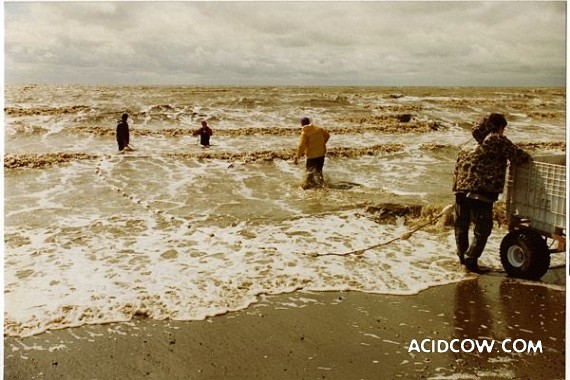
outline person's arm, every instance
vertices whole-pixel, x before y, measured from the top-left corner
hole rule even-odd
[[[296,165],[298,163],[298,159],[302,157],[306,148],[306,137],[304,133],[301,133],[301,134],[295,157],[294,162]]]
[[[327,131],[323,129],[324,140],[325,144],[327,143],[330,137],[330,135]]]
[[[501,139],[504,146],[504,150],[505,154],[509,161],[513,164],[520,164],[528,162],[532,160],[532,156],[513,143],[506,137],[502,136],[503,138]]]

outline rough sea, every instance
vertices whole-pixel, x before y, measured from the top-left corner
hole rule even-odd
[[[459,146],[472,142],[469,130],[475,121],[491,112],[503,112],[509,122],[505,135],[532,155],[565,153],[566,132],[566,92],[564,88],[308,87],[200,87],[140,86],[6,85],[4,112],[4,299],[5,335],[25,336],[68,327],[130,320],[135,316],[155,319],[196,320],[245,308],[267,295],[297,291],[352,291],[405,295],[472,277],[458,265],[450,217],[434,218],[454,201],[450,183]],[[302,191],[304,163],[292,164],[303,115],[331,133],[324,170],[327,188]],[[481,263],[502,272],[497,248],[508,229],[499,216]],[[115,125],[123,112],[129,113],[132,152],[119,153],[115,139]],[[192,133],[206,119],[214,132],[211,148],[202,148]],[[552,265],[564,264],[564,254],[555,254]],[[379,245],[356,255],[345,253]],[[564,288],[546,281],[543,286]]]

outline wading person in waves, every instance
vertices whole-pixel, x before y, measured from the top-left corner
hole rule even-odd
[[[475,124],[472,130],[472,135],[478,141],[475,146],[460,150],[454,171],[453,190],[456,199],[455,206],[455,236],[458,256],[461,263],[470,271],[476,273],[485,273],[490,269],[478,266],[478,260],[482,254],[493,227],[493,205],[504,188],[506,171],[508,161],[513,165],[524,163],[531,160],[531,156],[518,147],[507,138],[504,133],[507,122],[503,114],[494,113]],[[473,239],[469,244],[469,229],[472,222],[474,224]]]
[[[200,144],[205,147],[209,147],[210,145],[210,137],[212,136],[213,132],[211,128],[208,125],[206,121],[202,121],[201,126],[202,124],[201,128],[198,129],[193,132],[193,136],[200,136]]]
[[[306,189],[324,186],[323,168],[326,154],[326,144],[330,138],[330,134],[322,128],[311,124],[310,119],[304,116],[301,120],[302,130],[294,162],[297,165],[298,159],[305,155],[306,157],[306,177],[302,185],[302,189]]]
[[[118,122],[116,129],[116,139],[118,144],[118,148],[120,152],[127,150],[132,150],[129,145],[130,134],[129,130],[129,126],[127,122],[128,114],[124,113],[121,118]]]

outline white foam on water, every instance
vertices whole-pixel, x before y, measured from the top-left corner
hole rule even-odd
[[[201,319],[229,311],[242,309],[255,302],[260,294],[284,293],[299,289],[320,291],[337,290],[352,290],[388,294],[414,294],[429,287],[462,280],[472,275],[459,268],[454,255],[454,242],[451,232],[435,233],[416,232],[409,240],[399,241],[367,252],[362,256],[311,256],[310,253],[341,253],[377,244],[407,232],[404,226],[380,226],[364,216],[350,212],[303,217],[268,226],[243,223],[223,229],[212,227],[194,231],[183,226],[159,227],[153,218],[116,217],[76,227],[73,232],[49,229],[36,231],[7,231],[30,239],[30,244],[11,248],[6,271],[6,333],[22,335],[33,334],[49,329],[115,321],[126,321],[137,313],[158,319]],[[134,236],[116,236],[110,231],[93,233],[93,228],[138,225],[142,230]],[[484,255],[482,262],[499,270],[501,264],[491,255]],[[497,243],[490,241],[489,250]]]
[[[365,107],[422,103],[423,96],[408,94],[405,99],[384,99],[379,92],[366,88],[340,97],[317,94],[308,90],[272,90],[242,89],[242,93],[181,90],[184,107],[170,94],[130,88],[103,89],[95,95],[90,87],[61,90],[53,88],[32,96],[7,91],[7,105],[20,103],[19,95],[32,107],[56,107],[54,94],[62,104],[91,104],[93,109],[80,112],[80,120],[96,119],[98,112],[108,115],[92,123],[114,129],[117,117],[113,110],[122,109],[121,96],[133,103],[132,141],[136,151],[118,155],[114,135],[67,134],[66,127],[76,125],[73,115],[7,116],[7,131],[18,123],[38,125],[47,120],[47,135],[11,134],[6,147],[8,152],[77,152],[97,154],[97,160],[80,160],[40,169],[5,171],[5,334],[28,335],[59,328],[127,320],[139,315],[157,319],[199,319],[248,307],[266,294],[288,293],[300,289],[317,291],[348,290],[386,294],[415,294],[429,287],[460,281],[473,276],[460,268],[455,255],[455,242],[451,228],[419,230],[406,240],[398,240],[357,255],[338,256],[395,239],[409,230],[402,222],[380,224],[364,208],[379,203],[442,205],[452,202],[451,179],[455,151],[422,149],[422,144],[461,144],[470,136],[457,122],[475,115],[473,109],[456,111],[446,106],[429,107],[429,118],[439,114],[447,127],[436,132],[420,134],[359,134],[331,136],[330,148],[369,146],[379,144],[403,144],[405,148],[396,152],[347,158],[328,157],[324,168],[328,184],[351,184],[344,189],[302,190],[299,186],[304,174],[304,162],[297,165],[277,159],[271,161],[257,160],[185,159],[173,157],[169,153],[238,152],[295,149],[299,136],[223,136],[216,134],[216,128],[285,127],[298,126],[300,114],[306,114],[318,124],[336,126],[335,115],[358,114]],[[214,130],[211,149],[200,148],[194,136],[137,135],[137,128],[197,127],[200,119],[208,117]],[[485,252],[497,252],[504,231],[495,230]],[[499,255],[483,254],[482,263],[501,271]],[[556,136],[562,133],[545,134],[540,125],[523,138],[531,142],[539,136]],[[447,96],[433,96],[429,102],[452,101]]]
[[[339,253],[377,243],[371,238],[388,239],[403,232],[403,227],[380,226],[366,218],[349,213],[308,217],[268,226],[255,226],[244,223],[224,229],[210,227],[192,231],[184,226],[161,229],[153,219],[117,217],[112,220],[93,222],[65,232],[60,229],[48,229],[36,231],[6,231],[28,239],[31,243],[10,249],[6,271],[6,333],[11,334],[33,334],[49,329],[130,319],[136,312],[159,319],[197,319],[243,308],[256,301],[257,295],[283,293],[298,289],[317,290],[350,290],[395,294],[412,294],[433,285],[461,280],[466,275],[453,266],[454,257],[433,254],[452,250],[446,238],[441,242],[427,235],[415,242],[407,241],[369,252],[363,257],[311,256],[307,253]],[[79,232],[85,230],[104,229],[106,223],[109,228],[115,225],[136,225],[143,229],[134,236],[113,236],[113,232]]]

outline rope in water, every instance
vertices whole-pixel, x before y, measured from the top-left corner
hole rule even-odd
[[[96,168],[96,174],[115,191],[130,201],[141,206],[157,216],[160,216],[170,221],[177,221],[183,224],[188,223],[188,227],[191,227],[187,220],[171,215],[161,210],[152,208],[147,202],[140,199],[131,194],[127,193],[123,188],[109,183],[109,180],[103,173],[102,165],[106,159],[110,157],[108,154],[100,159]],[[445,214],[447,214],[453,209],[454,205],[452,204],[445,207],[439,214],[432,218],[427,222],[399,236],[387,241],[364,248],[342,253],[331,252],[329,253],[304,253],[307,255],[315,257],[318,256],[337,256],[362,255],[366,251],[383,246],[387,245],[399,240],[406,240],[410,238],[412,234],[433,223]]]
[[[445,207],[440,214],[431,219],[427,222],[399,236],[387,241],[364,248],[342,253],[331,252],[327,253],[304,253],[307,255],[315,257],[320,256],[338,256],[359,255],[363,255],[366,251],[383,246],[387,245],[399,240],[406,240],[410,238],[412,234],[425,227],[431,224],[437,220],[444,215],[449,214],[455,205],[451,204]],[[471,138],[459,145],[461,147],[466,144],[472,140]]]
[[[103,156],[99,161],[96,168],[96,174],[107,184],[115,191],[130,201],[134,203],[139,205],[148,210],[152,213],[158,215],[162,215],[172,220],[176,217],[167,215],[162,211],[151,208],[148,203],[143,201],[128,193],[122,188],[110,183],[108,178],[103,173],[102,165],[106,159],[111,156]]]
[[[373,245],[365,248],[349,251],[350,252],[340,253],[333,252],[327,253],[304,253],[307,255],[315,257],[320,256],[338,256],[359,255],[363,255],[366,251],[383,246],[387,245],[399,240],[406,240],[410,238],[414,233],[423,228],[431,224],[437,220],[444,215],[449,214],[454,208],[454,204],[450,204],[445,207],[439,214],[432,218],[427,222],[411,230],[406,232],[401,235],[390,240]]]
[[[96,175],[107,184],[115,191],[133,203],[141,206],[146,209],[153,214],[163,218],[171,222],[177,221],[183,225],[187,224],[188,228],[191,228],[191,225],[188,220],[169,214],[162,210],[151,207],[148,202],[138,198],[131,194],[127,193],[124,189],[125,186],[122,188],[113,184],[111,184],[108,177],[104,175],[102,165],[107,158],[111,157],[110,155],[106,155],[101,158],[98,163],[96,169]],[[195,229],[196,231],[210,235],[209,234],[198,229]]]

